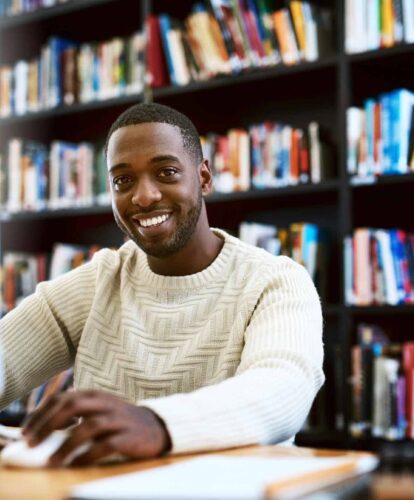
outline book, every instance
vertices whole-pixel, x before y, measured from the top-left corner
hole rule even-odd
[[[127,499],[138,498],[197,498],[201,495],[206,498],[220,498],[224,499],[235,498],[243,499],[264,498],[266,489],[267,497],[272,498],[290,495],[298,498],[321,487],[321,482],[326,485],[345,478],[372,470],[378,465],[378,459],[372,454],[362,454],[349,457],[314,457],[310,458],[294,457],[221,456],[216,454],[190,459],[177,463],[94,481],[78,486],[72,490],[71,497],[78,499],[120,497]]]

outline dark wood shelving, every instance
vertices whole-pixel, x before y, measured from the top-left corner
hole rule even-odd
[[[153,90],[153,94],[155,99],[175,96],[195,92],[199,92],[236,85],[244,83],[264,80],[301,73],[313,72],[325,68],[334,68],[337,62],[337,56],[332,57],[310,63],[304,63],[291,66],[279,65],[267,68],[247,70],[239,75],[231,75],[221,76],[202,82],[193,82],[185,86],[170,86]],[[110,99],[102,100],[96,100],[86,103],[78,103],[68,106],[63,105],[50,109],[29,113],[22,115],[14,115],[0,119],[0,127],[5,127],[18,124],[70,115],[111,108],[115,106],[126,106],[143,101],[144,97],[142,93],[138,94],[125,95]]]
[[[349,180],[351,186],[356,189],[364,187],[386,186],[387,185],[407,183],[414,183],[414,172],[411,173],[401,174],[382,175],[363,177],[350,177]]]
[[[238,201],[289,196],[293,194],[309,194],[321,192],[336,192],[339,188],[339,180],[331,180],[316,184],[307,184],[277,188],[251,190],[244,192],[220,193],[213,193],[205,199],[208,204]],[[37,211],[26,211],[10,213],[4,212],[0,214],[0,221],[7,222],[17,222],[23,220],[28,220],[85,215],[89,215],[105,213],[111,213],[111,205],[92,205],[90,206],[84,206],[53,209],[48,209]]]
[[[354,54],[348,54],[345,56],[347,61],[351,63],[366,62],[370,62],[375,59],[390,58],[390,57],[403,55],[411,53],[414,54],[414,44],[403,43],[393,47],[377,49],[360,53]]]
[[[402,314],[407,315],[414,314],[414,305],[408,304],[404,304],[400,305],[383,305],[361,306],[349,306],[345,308],[354,316],[363,315],[387,315]]]
[[[255,68],[247,69],[242,73],[238,75],[227,75],[219,76],[209,80],[200,82],[193,82],[185,86],[172,86],[156,89],[154,91],[154,98],[162,98],[184,93],[200,91],[221,87],[232,86],[248,82],[252,82],[260,80],[292,75],[300,73],[306,73],[316,71],[327,68],[335,68],[338,61],[338,56],[332,56],[313,62],[303,62],[299,64],[291,65],[286,65],[280,64],[272,67],[262,68]]]
[[[53,18],[70,13],[109,3],[113,3],[118,0],[67,0],[67,2],[49,7],[43,7],[31,12],[27,12],[12,16],[8,16],[0,17],[0,30],[15,28]]]
[[[40,120],[47,120],[52,118],[61,117],[94,111],[111,108],[115,106],[126,106],[143,101],[143,95],[141,94],[135,94],[120,96],[115,98],[103,100],[97,100],[86,103],[78,103],[68,106],[63,105],[51,109],[34,112],[18,116],[14,115],[0,120],[0,127],[3,127],[30,122],[36,122]]]

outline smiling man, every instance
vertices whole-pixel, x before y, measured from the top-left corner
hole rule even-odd
[[[105,249],[96,253],[91,262],[55,280],[37,285],[36,292],[0,322],[0,334],[4,346],[6,375],[5,393],[0,399],[0,408],[74,363],[75,391],[53,397],[34,413],[23,431],[31,446],[40,442],[54,430],[81,418],[66,441],[50,460],[51,465],[61,465],[81,444],[89,447],[72,462],[77,465],[90,463],[117,452],[127,458],[148,458],[168,452],[189,452],[258,443],[272,443],[291,440],[300,428],[323,381],[322,317],[318,296],[306,270],[286,257],[274,257],[264,251],[245,244],[221,230],[209,228],[204,198],[211,190],[212,175],[208,162],[204,160],[197,131],[185,116],[170,108],[156,104],[139,104],[125,111],[110,128],[107,141],[107,159],[115,221],[130,240],[117,251]]]

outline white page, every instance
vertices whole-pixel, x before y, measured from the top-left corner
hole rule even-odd
[[[348,458],[307,458],[287,457],[279,458],[237,457],[210,455],[156,468],[145,471],[127,474],[83,484],[75,488],[72,492],[71,498],[88,499],[135,500],[144,499],[149,500],[153,499],[188,500],[192,499],[215,500],[249,500],[263,498],[264,488],[271,483],[334,466],[355,461]],[[374,469],[378,461],[373,457],[367,457],[359,461],[358,472],[362,473]]]

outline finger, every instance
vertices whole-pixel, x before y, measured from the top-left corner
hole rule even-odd
[[[105,437],[98,441],[95,441],[89,449],[89,450],[82,454],[78,456],[71,462],[70,466],[83,466],[95,463],[100,460],[109,456],[116,452],[116,447],[114,443],[113,437],[110,435]]]
[[[71,430],[68,438],[54,454],[49,458],[49,465],[53,467],[59,466],[65,463],[66,459],[77,449],[83,445],[100,437],[113,433],[117,430],[119,430],[119,426],[115,420],[106,416],[86,418],[77,426]]]
[[[24,436],[27,440],[30,446],[33,446],[49,435],[52,429],[49,430],[48,422],[52,421],[55,416],[60,415],[61,409],[64,403],[60,398],[53,396],[51,400],[46,402],[45,405],[34,412],[26,424],[23,433]]]
[[[22,430],[23,435],[30,433],[38,424],[38,422],[45,418],[44,416],[54,411],[54,406],[61,404],[61,400],[60,395],[55,395],[49,398],[43,402],[27,417]]]
[[[66,394],[62,394],[58,396],[59,401],[53,407],[49,408],[50,411],[38,418],[27,433],[26,436],[30,445],[32,446],[37,444],[47,437],[51,432],[57,429],[68,426],[72,422],[73,418],[91,415],[96,413],[108,411],[104,396],[103,398],[93,392],[86,391],[84,392],[74,392]]]

